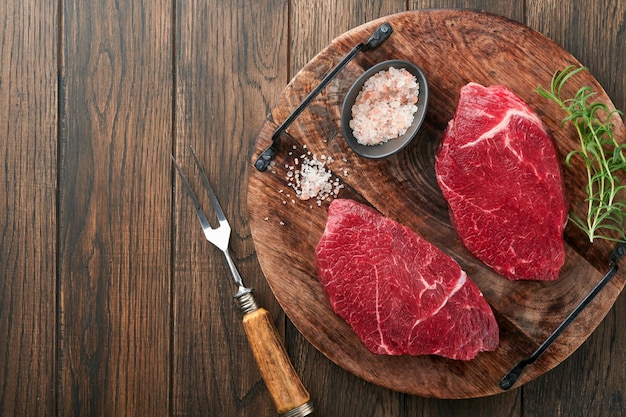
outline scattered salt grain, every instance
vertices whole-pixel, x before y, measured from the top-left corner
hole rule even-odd
[[[326,167],[326,163],[332,163],[332,158],[321,155],[319,160],[315,154],[310,156],[310,150],[306,155],[302,155],[299,159],[299,166],[295,167],[291,166],[289,171],[286,174],[286,179],[290,181],[288,185],[294,189],[297,198],[304,201],[316,198],[316,203],[319,207],[323,201],[330,197],[337,197],[341,188],[343,187],[338,178],[333,177],[331,170]],[[291,203],[296,203],[294,198]]]
[[[362,89],[359,93],[352,108],[352,119],[350,123],[354,136],[361,145],[377,145],[398,137],[405,133],[412,124],[417,107],[419,87],[416,77],[404,68],[398,69],[390,66],[389,70],[381,71],[369,78],[364,84]]]

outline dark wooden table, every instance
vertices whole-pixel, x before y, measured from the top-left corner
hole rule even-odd
[[[469,7],[507,16],[547,35],[586,64],[619,109],[626,109],[626,4],[625,0],[527,1],[401,1],[395,0],[125,1],[8,1],[0,7],[0,148],[2,155],[0,213],[0,416],[269,416],[276,414],[251,355],[232,296],[234,290],[220,252],[204,241],[193,212],[173,173],[169,154],[175,154],[188,169],[191,161],[185,147],[193,145],[209,174],[233,228],[231,249],[244,280],[255,289],[259,302],[271,312],[287,346],[290,357],[315,402],[317,416],[626,416],[626,298],[623,294],[587,342],[555,370],[513,391],[482,399],[442,400],[403,395],[362,381],[326,359],[301,336],[281,311],[258,265],[248,223],[246,195],[253,145],[264,118],[289,80],[334,37],[368,20],[409,9]]]

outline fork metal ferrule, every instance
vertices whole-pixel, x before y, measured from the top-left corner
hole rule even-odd
[[[238,291],[234,297],[238,304],[244,315],[250,313],[259,309],[259,307],[256,302],[252,294],[252,289],[240,286]]]
[[[281,414],[280,413],[280,417],[302,417],[310,415],[314,410],[312,402],[308,401],[300,406]]]

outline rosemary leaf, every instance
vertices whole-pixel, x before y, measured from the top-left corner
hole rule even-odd
[[[626,158],[624,154],[626,144],[618,144],[614,137],[613,126],[610,120],[614,114],[623,115],[619,110],[610,110],[606,104],[592,101],[595,93],[590,86],[582,86],[572,98],[562,98],[563,86],[575,75],[588,69],[584,67],[577,67],[573,65],[554,73],[549,90],[539,85],[536,91],[541,96],[558,104],[565,113],[562,124],[572,123],[579,137],[580,147],[569,152],[565,160],[566,166],[571,166],[573,158],[580,158],[585,165],[587,182],[585,189],[587,194],[585,201],[587,209],[585,219],[570,212],[570,221],[585,232],[592,243],[596,238],[614,241],[626,241],[624,222],[626,218],[626,200],[624,196],[626,186],[621,183],[621,175],[626,174]],[[603,113],[606,119],[600,118]]]

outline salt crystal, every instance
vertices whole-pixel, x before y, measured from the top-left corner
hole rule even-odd
[[[391,66],[388,71],[381,71],[371,77],[365,82],[361,91],[358,95],[352,108],[352,119],[349,123],[355,137],[360,144],[367,145],[377,145],[398,137],[405,133],[412,124],[417,107],[413,104],[417,102],[419,91],[419,85],[415,77],[405,69],[397,69]]]

